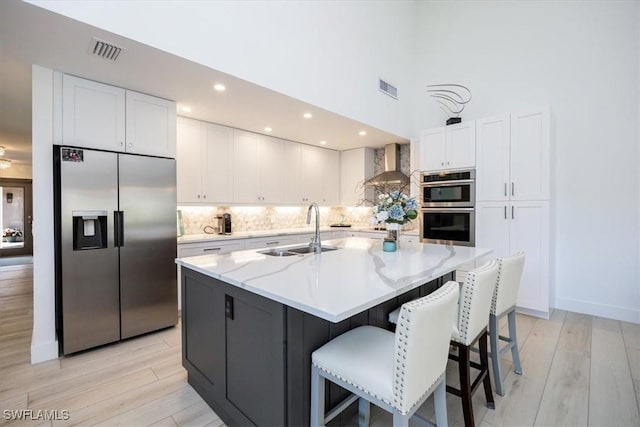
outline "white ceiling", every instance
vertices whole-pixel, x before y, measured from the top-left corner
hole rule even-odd
[[[30,163],[31,141],[31,64],[37,64],[64,72],[177,101],[177,114],[265,134],[265,126],[272,127],[272,136],[319,146],[321,140],[327,141],[326,148],[341,150],[365,146],[380,147],[391,142],[407,142],[407,139],[341,116],[279,93],[108,32],[19,1],[3,0],[0,4],[0,103],[0,144],[8,148],[5,157],[19,163]],[[88,51],[93,36],[123,47],[127,50],[114,62],[91,56]],[[227,89],[223,94],[212,90],[213,83],[224,83]],[[191,114],[180,110],[183,105],[191,106]],[[301,116],[307,111],[314,116],[307,120]],[[358,135],[359,130],[366,130],[367,135],[363,137]]]

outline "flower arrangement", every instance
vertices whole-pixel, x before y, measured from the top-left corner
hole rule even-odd
[[[2,239],[3,241],[14,242],[16,241],[23,236],[23,232],[21,230],[13,228],[7,228],[3,230],[2,235]]]
[[[412,220],[417,218],[418,214],[417,211],[418,205],[416,200],[399,191],[394,191],[387,194],[380,194],[378,197],[378,204],[373,207],[373,217],[370,219],[372,224],[386,223],[387,224],[405,224]]]
[[[23,236],[23,232],[21,230],[13,228],[7,228],[3,230],[3,237],[21,237]]]

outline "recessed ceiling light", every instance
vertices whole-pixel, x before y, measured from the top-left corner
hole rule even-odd
[[[305,119],[309,119],[312,118],[312,114],[307,112],[308,113],[304,113],[303,116]]]
[[[321,145],[325,145],[328,143],[324,140],[323,140],[321,141],[320,142]]]
[[[263,129],[267,132],[272,132],[272,128],[267,126],[268,127],[266,127]]]
[[[5,151],[5,147],[4,146],[0,146],[0,156],[4,155]]]
[[[216,84],[213,86],[216,91],[221,92],[225,91],[226,89],[225,85],[221,84]]]
[[[363,130],[359,132],[360,137],[361,136],[363,136],[367,135],[367,132]]]
[[[187,106],[183,106],[182,108],[181,106],[181,110],[186,113],[190,113],[192,111],[191,107]]]

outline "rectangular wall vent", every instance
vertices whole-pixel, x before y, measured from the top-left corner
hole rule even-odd
[[[114,44],[98,39],[94,37],[91,42],[89,49],[89,54],[95,56],[112,61],[116,61],[120,55],[125,49]]]
[[[382,92],[395,99],[398,99],[398,92],[396,87],[382,79],[383,78],[379,78],[379,90]]]

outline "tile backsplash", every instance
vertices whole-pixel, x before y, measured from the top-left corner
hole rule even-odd
[[[307,207],[242,207],[238,206],[232,207],[210,207],[179,206],[178,209],[182,211],[185,234],[202,234],[205,226],[216,226],[216,216],[227,212],[231,215],[233,232],[238,232],[277,229],[303,228],[308,227],[306,223]],[[320,226],[328,226],[335,223],[343,222],[351,224],[353,227],[366,228],[372,227],[369,221],[371,214],[371,207],[320,207]],[[402,228],[409,230],[417,226],[415,220]],[[311,224],[315,224],[315,218],[312,214]]]

